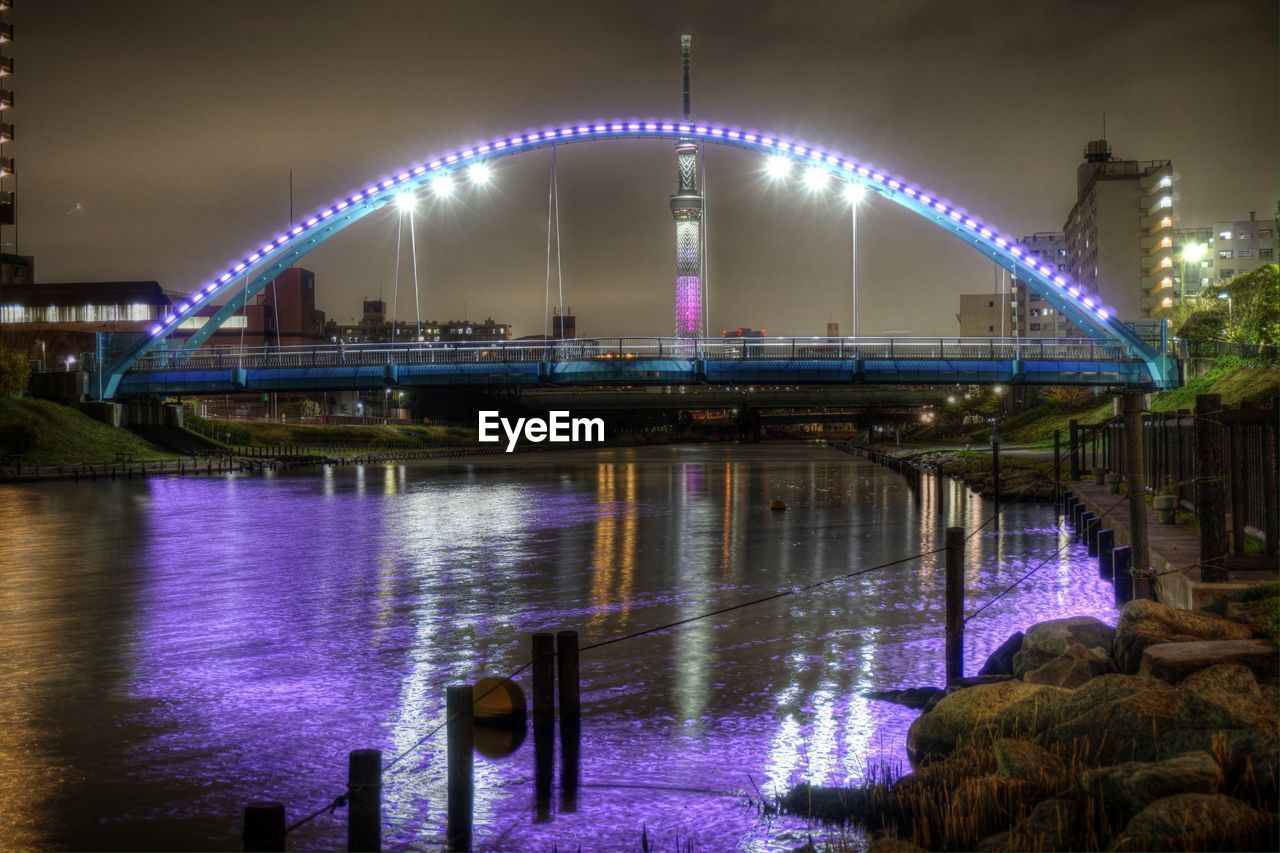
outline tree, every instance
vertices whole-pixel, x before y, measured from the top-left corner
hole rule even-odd
[[[1199,301],[1205,306],[1194,311],[1186,317],[1176,331],[1178,337],[1197,344],[1204,344],[1224,339],[1226,335],[1227,317],[1227,306],[1224,300],[1220,300],[1206,292]]]
[[[1225,291],[1229,299],[1227,333],[1230,340],[1256,345],[1268,345],[1280,342],[1280,265],[1268,264],[1234,277],[1227,282]]]
[[[25,355],[15,350],[0,348],[0,394],[12,396],[18,396],[26,390],[30,377],[30,363]]]

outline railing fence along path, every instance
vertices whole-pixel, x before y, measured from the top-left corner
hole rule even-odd
[[[130,369],[134,372],[153,372],[177,369],[292,368],[401,364],[491,364],[651,358],[703,360],[761,360],[806,359],[821,360],[896,359],[1127,361],[1142,361],[1122,344],[1085,339],[901,338],[767,338],[689,339],[641,337],[617,337],[544,342],[514,341],[482,342],[453,345],[419,342],[396,344],[375,343],[267,348],[259,347],[207,347],[189,352],[179,350],[149,353]]]

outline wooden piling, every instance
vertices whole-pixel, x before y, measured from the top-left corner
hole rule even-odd
[[[1061,430],[1054,430],[1053,457],[1054,462],[1053,467],[1054,497],[1055,507],[1060,508],[1062,499],[1061,468]]]
[[[946,675],[948,684],[963,677],[964,594],[964,567],[963,563],[964,531],[957,526],[946,529],[945,541],[946,657]]]
[[[1080,479],[1079,450],[1079,429],[1078,420],[1072,419],[1068,421],[1069,443],[1069,448],[1068,448],[1069,460],[1070,480],[1075,481]]]
[[[534,739],[536,820],[550,819],[550,803],[553,776],[554,740],[554,715],[555,637],[549,633],[535,633],[532,638],[533,723]]]
[[[1113,568],[1112,551],[1114,547],[1114,531],[1110,528],[1103,528],[1098,530],[1095,542],[1095,548],[1098,561],[1099,575],[1102,579],[1113,580]]]
[[[992,451],[993,491],[993,526],[997,531],[1000,527],[1001,497],[1002,488],[1001,483],[1000,444],[999,437],[993,434],[991,441]]]
[[[274,853],[285,850],[286,828],[286,818],[285,807],[280,802],[249,802],[244,811],[243,848],[246,853]]]
[[[580,770],[581,720],[579,653],[579,636],[577,631],[563,630],[557,633],[557,674],[562,760],[561,787],[565,808],[571,810],[575,807]]]
[[[1078,526],[1076,533],[1077,540],[1082,543],[1087,543],[1088,532],[1091,525],[1096,521],[1097,517],[1094,512],[1086,511],[1081,513]]]
[[[1200,528],[1200,543],[1201,580],[1206,581],[1226,581],[1230,577],[1225,564],[1229,548],[1227,540],[1225,491],[1222,479],[1224,470],[1223,427],[1220,421],[1222,407],[1220,395],[1206,394],[1195,397],[1195,424],[1196,448],[1199,466],[1196,489],[1196,511]]]
[[[347,848],[350,853],[378,853],[381,849],[381,822],[382,752],[376,749],[362,749],[349,752],[348,799],[348,832]]]
[[[471,846],[474,804],[474,701],[473,686],[469,684],[448,685],[446,690],[447,740],[447,813],[446,846],[449,851],[469,851]]]

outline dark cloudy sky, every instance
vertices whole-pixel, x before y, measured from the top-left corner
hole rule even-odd
[[[228,3],[53,0],[17,4],[13,52],[20,252],[36,254],[39,281],[155,279],[171,290],[191,290],[288,223],[288,170],[294,169],[295,215],[304,214],[400,166],[481,138],[579,119],[676,116],[680,106],[679,33],[694,34],[694,115],[790,135],[852,154],[916,180],[1015,234],[1060,228],[1074,200],[1074,172],[1085,142],[1099,134],[1104,110],[1112,147],[1122,158],[1174,160],[1179,225],[1274,212],[1277,196],[1277,5],[1276,0],[992,2],[901,0],[874,2],[473,2],[280,0]],[[849,222],[839,200],[766,184],[758,155],[713,147],[708,159],[712,326],[764,326],[772,334],[822,334],[829,316],[848,329]],[[559,149],[565,298],[579,316],[580,333],[669,334],[672,327],[673,228],[666,200],[676,183],[670,142],[614,141]],[[418,239],[426,316],[494,315],[524,334],[542,331],[548,153],[501,160],[493,188],[422,209]],[[992,288],[992,264],[913,216],[880,200],[859,214],[864,333],[955,334],[958,294]],[[395,214],[386,211],[369,217],[304,260],[318,275],[320,307],[344,321],[358,313],[361,295],[392,294]],[[413,305],[406,276],[401,301]]]

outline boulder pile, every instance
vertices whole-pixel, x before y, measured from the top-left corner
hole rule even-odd
[[[1277,819],[1280,699],[1277,674],[1280,649],[1249,626],[1224,617],[1139,600],[1127,604],[1114,629],[1088,616],[1040,622],[1003,644],[982,667],[982,682],[938,692],[910,728],[906,749],[914,771],[894,781],[867,786],[839,801],[852,805],[841,816],[867,824],[875,835],[871,849],[976,850],[1280,850]],[[807,801],[830,799],[831,789],[804,788]]]

